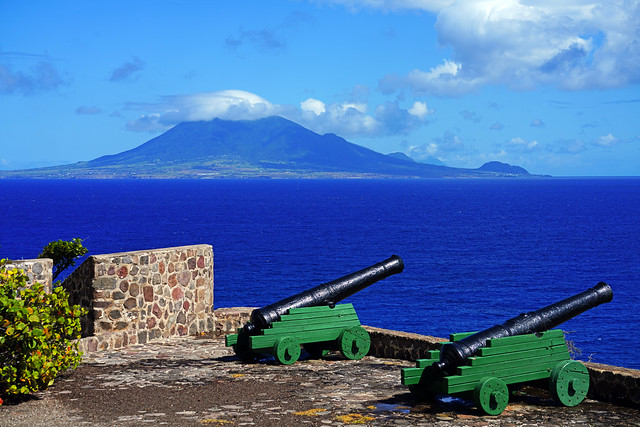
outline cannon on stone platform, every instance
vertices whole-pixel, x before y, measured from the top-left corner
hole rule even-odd
[[[330,350],[339,350],[348,359],[360,359],[368,353],[370,346],[369,334],[361,325],[352,304],[336,304],[346,298],[380,280],[402,271],[404,267],[401,257],[394,255],[386,260],[335,280],[328,282],[264,307],[253,310],[250,317],[250,322],[239,329],[237,334],[226,336],[226,346],[232,346],[236,354],[242,358],[250,358],[262,354],[272,354],[279,363],[291,364],[298,360],[301,353],[301,345],[313,356],[319,356]]]
[[[506,407],[509,399],[509,386],[548,378],[550,391],[555,400],[566,406],[575,406],[583,400],[589,389],[589,375],[585,366],[579,361],[571,360],[563,332],[551,329],[587,310],[612,300],[613,292],[607,283],[600,282],[593,288],[533,312],[524,313],[503,323],[479,332],[452,334],[449,342],[442,344],[440,350],[430,351],[429,358],[416,360],[416,368],[403,368],[401,374],[401,383],[407,385],[413,394],[422,399],[427,399],[439,394],[458,395],[472,399],[479,409],[490,415],[500,414]]]

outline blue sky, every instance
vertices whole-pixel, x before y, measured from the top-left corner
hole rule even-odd
[[[333,133],[382,153],[402,152],[418,159],[436,158],[450,166],[475,168],[492,159],[522,166],[533,173],[566,176],[640,175],[640,1],[626,1],[522,0],[488,1],[417,0],[237,1],[28,1],[0,0],[0,169],[16,169],[78,162],[134,148],[184,120],[249,119],[278,114],[319,133]]]

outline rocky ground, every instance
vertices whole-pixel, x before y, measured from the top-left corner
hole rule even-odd
[[[297,426],[301,425],[320,426],[357,424],[378,425],[451,425],[462,426],[499,425],[558,426],[577,425],[584,426],[640,425],[640,410],[587,400],[572,408],[557,406],[546,391],[532,388],[523,389],[515,394],[506,410],[500,416],[481,416],[469,401],[446,398],[427,403],[417,402],[400,381],[400,368],[412,366],[408,361],[367,357],[359,361],[344,360],[340,355],[330,355],[321,360],[303,360],[289,366],[283,366],[267,360],[244,364],[218,339],[199,339],[190,337],[170,339],[165,341],[108,352],[90,353],[77,370],[66,373],[49,389],[21,402],[6,402],[0,409],[0,426],[66,426],[70,425],[123,426],[151,423],[177,426],[216,425]]]

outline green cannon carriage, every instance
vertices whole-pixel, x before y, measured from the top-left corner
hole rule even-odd
[[[509,399],[509,386],[531,381],[548,379],[550,393],[556,401],[566,406],[575,406],[585,398],[589,388],[589,375],[585,366],[579,361],[571,360],[562,330],[555,329],[537,334],[519,335],[488,340],[486,347],[480,348],[476,356],[468,358],[465,364],[458,367],[456,375],[442,376],[432,370],[432,365],[440,360],[440,350],[429,351],[429,358],[416,360],[416,368],[403,368],[401,374],[402,384],[409,386],[410,391],[419,398],[424,399],[440,394],[464,397],[473,401],[477,407],[485,413],[491,415],[500,414],[507,406]],[[473,334],[471,333],[460,333],[449,336],[452,343]]]
[[[301,344],[312,357],[318,357],[331,350],[339,350],[344,357],[355,360],[363,358],[368,352],[370,347],[370,338],[368,332],[361,326],[355,310],[352,304],[338,304],[333,307],[327,306],[320,306],[297,308],[291,308],[287,314],[281,316],[280,320],[273,322],[270,328],[261,330],[257,335],[248,335],[241,328],[238,334],[226,336],[226,346],[233,346],[235,353],[242,358],[248,358],[258,354],[271,354],[279,362],[286,365],[296,362],[301,354]]]
[[[226,336],[226,345],[231,346],[239,357],[247,359],[266,354],[271,355],[280,363],[288,365],[296,362],[301,355],[301,344],[312,357],[319,357],[331,350],[339,350],[343,356],[349,359],[360,359],[368,353],[370,346],[370,338],[368,332],[362,327],[352,304],[336,304],[336,303],[366,287],[393,274],[400,273],[404,267],[402,260],[395,255],[386,260],[332,281],[320,285],[272,304],[252,311],[250,322],[239,329],[237,334]]]
[[[612,300],[613,292],[607,283],[600,282],[593,288],[533,312],[524,313],[503,323],[481,331],[472,333],[452,334],[449,342],[442,343],[439,350],[429,351],[429,358],[416,360],[416,368],[405,368],[401,370],[401,383],[408,386],[413,394],[422,399],[429,399],[441,394],[471,398],[479,409],[487,414],[494,415],[500,414],[507,407],[511,386],[548,378],[550,393],[556,401],[566,406],[576,406],[586,397],[589,387],[589,374],[587,368],[579,361],[571,360],[563,332],[552,328],[595,306]]]

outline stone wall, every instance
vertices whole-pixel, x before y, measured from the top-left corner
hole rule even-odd
[[[214,331],[213,294],[213,252],[209,244],[90,256],[62,283],[70,295],[71,304],[78,304],[89,309],[89,314],[82,319],[82,338],[80,347],[84,351],[92,351],[118,348],[134,344],[143,344],[150,340],[175,336],[193,335]]]
[[[52,278],[53,260],[48,258],[38,258],[40,259],[18,260],[12,260],[7,263],[6,267],[9,269],[18,268],[23,270],[28,277],[28,286],[36,282],[43,284],[46,293],[51,293],[52,287]]]
[[[640,370],[629,369],[607,365],[584,362],[590,374],[590,386],[588,397],[592,399],[632,407],[640,407]],[[446,339],[372,327],[362,326],[369,332],[371,339],[371,348],[368,355],[385,358],[393,358],[414,361],[421,358],[426,358],[428,350],[437,350],[441,342],[447,341]],[[234,333],[247,322],[252,308],[239,307],[237,308],[227,308],[215,310],[217,327],[216,334],[221,336]]]
[[[631,369],[607,365],[588,362],[584,362],[590,374],[590,386],[588,397],[593,399],[636,408],[640,408],[640,370]]]
[[[250,314],[254,307],[234,307],[232,308],[220,308],[215,310],[215,336],[218,337],[236,333],[238,329],[248,322],[250,319]]]

